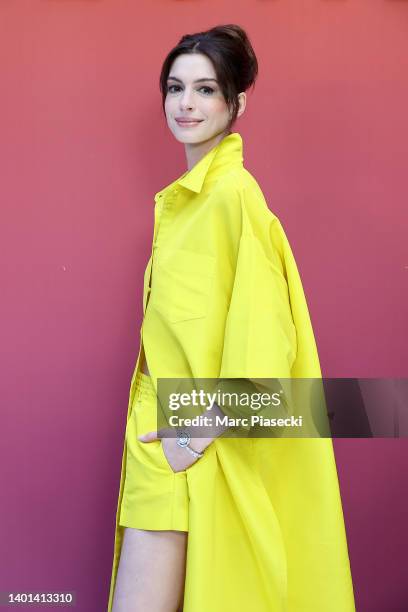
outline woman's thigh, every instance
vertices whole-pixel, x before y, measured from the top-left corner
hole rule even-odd
[[[129,612],[135,610],[149,610],[149,612],[175,612],[182,609],[185,577],[186,550],[188,533],[183,531],[163,530],[157,531],[125,528],[113,602],[112,612]]]

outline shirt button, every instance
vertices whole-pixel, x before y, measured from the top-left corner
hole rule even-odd
[[[173,192],[175,194],[179,193],[178,192],[178,189],[174,189]]]

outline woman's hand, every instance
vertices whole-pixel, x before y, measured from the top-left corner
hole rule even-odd
[[[195,457],[186,449],[179,446],[175,437],[158,437],[158,431],[151,431],[137,438],[142,442],[147,443],[158,440],[161,440],[162,448],[168,463],[174,472],[183,471],[198,461],[201,458]],[[191,448],[199,452],[201,452],[207,447],[210,442],[209,438],[191,438]],[[162,435],[166,430],[161,430]]]

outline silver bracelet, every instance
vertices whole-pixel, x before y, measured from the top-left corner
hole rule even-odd
[[[191,437],[188,432],[187,432],[182,431],[177,434],[177,444],[182,448],[184,448],[190,452],[196,458],[200,458],[204,456],[204,453],[202,452],[195,451],[189,444],[191,440]]]

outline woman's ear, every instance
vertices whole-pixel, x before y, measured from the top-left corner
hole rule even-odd
[[[239,109],[237,114],[237,118],[241,116],[245,110],[246,106],[246,93],[244,92],[242,92],[238,94],[239,105]]]

